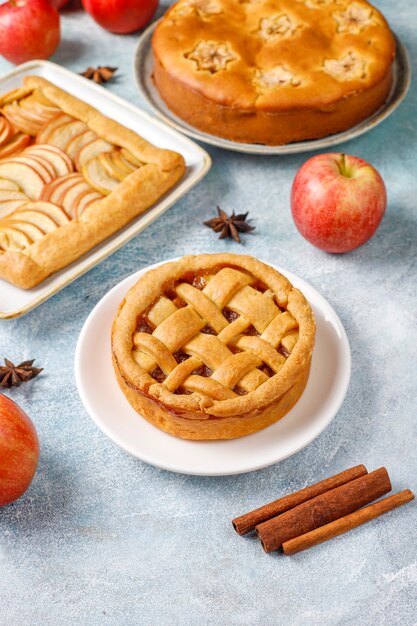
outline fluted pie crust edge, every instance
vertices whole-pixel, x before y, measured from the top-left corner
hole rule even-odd
[[[167,433],[181,438],[195,440],[215,440],[236,438],[256,432],[272,424],[287,414],[300,398],[308,381],[315,336],[315,324],[311,307],[301,292],[293,287],[289,281],[273,268],[252,257],[225,253],[221,254],[206,254],[184,257],[178,261],[165,264],[144,274],[126,295],[120,306],[112,327],[112,359],[117,381],[126,398],[134,409],[148,421]],[[181,393],[171,393],[164,384],[151,379],[146,371],[133,358],[134,337],[139,316],[156,302],[167,285],[193,273],[208,272],[225,267],[243,271],[265,284],[273,293],[274,300],[284,312],[288,311],[296,320],[299,331],[298,339],[284,366],[256,389],[244,395],[238,395],[230,399],[214,400],[203,394],[195,393],[188,395]]]
[[[45,79],[37,76],[26,76],[24,80],[24,87],[20,90],[16,90],[16,100],[29,94],[39,87],[50,102],[59,107],[65,113],[83,122],[101,138],[130,151],[134,156],[145,164],[131,174],[108,195],[90,205],[78,219],[74,219],[45,236],[22,251],[0,251],[0,277],[23,289],[33,288],[49,276],[73,262],[104,240],[119,230],[147,209],[176,184],[186,171],[183,157],[178,153],[156,147],[131,130],[104,115],[85,102],[57,87]],[[5,94],[0,97],[0,106],[8,95]]]

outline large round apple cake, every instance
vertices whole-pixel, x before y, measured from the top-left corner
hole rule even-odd
[[[274,145],[326,136],[352,127],[377,110],[389,94],[393,78],[392,66],[395,54],[395,40],[385,19],[377,9],[364,0],[180,0],[169,9],[157,26],[153,36],[154,78],[159,93],[172,111],[192,125],[209,133],[236,141]]]
[[[286,414],[300,398],[308,379],[315,334],[314,318],[308,301],[286,278],[273,268],[251,257],[224,253],[183,257],[178,261],[164,264],[144,274],[123,299],[113,325],[112,340],[113,363],[120,387],[133,408],[154,425],[173,435],[188,439],[229,439],[255,432],[275,422]]]

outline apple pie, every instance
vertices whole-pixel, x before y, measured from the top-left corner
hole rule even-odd
[[[175,152],[155,147],[132,131],[104,116],[89,105],[38,76],[27,76],[22,87],[0,97],[0,277],[19,287],[27,289],[34,287],[48,276],[72,262],[121,228],[152,205],[183,176],[185,169],[183,157]]]
[[[135,410],[158,428],[178,437],[195,440],[230,439],[256,432],[282,418],[295,404],[302,394],[308,379],[315,334],[315,323],[310,305],[301,292],[276,270],[252,257],[226,253],[187,256],[177,261],[167,263],[145,273],[127,294],[120,306],[112,329],[112,357],[117,380],[125,396]]]
[[[181,0],[170,8],[155,29],[152,44],[154,59],[153,77],[161,97],[175,114],[199,129],[234,141],[274,145],[322,137],[350,128],[376,111],[386,99],[392,85],[395,39],[385,19],[377,9],[364,0]]]

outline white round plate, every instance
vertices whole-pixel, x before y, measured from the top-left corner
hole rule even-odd
[[[380,109],[357,125],[345,131],[319,139],[299,142],[285,145],[275,146],[241,143],[229,140],[204,132],[190,125],[172,112],[159,95],[152,78],[153,66],[153,58],[151,44],[152,35],[157,22],[147,28],[140,38],[136,50],[134,58],[134,74],[140,92],[153,110],[163,121],[177,130],[195,139],[214,146],[233,151],[255,154],[271,155],[299,153],[315,150],[324,150],[357,137],[371,130],[390,115],[399,105],[406,96],[410,84],[411,76],[410,64],[406,50],[401,42],[396,38],[397,52],[393,67],[394,71],[394,78],[391,91],[387,99]]]
[[[80,397],[88,413],[100,429],[116,444],[132,455],[152,465],[175,472],[198,475],[223,475],[244,473],[269,466],[296,453],[317,437],[328,425],[336,414],[345,396],[349,383],[351,367],[351,358],[348,340],[340,319],[326,300],[305,281],[288,271],[274,266],[302,291],[312,305],[317,325],[316,342],[313,354],[311,372],[306,389],[295,407],[283,418],[271,426],[255,434],[233,440],[194,442],[173,437],[156,428],[136,413],[125,398],[117,383],[112,367],[110,339],[112,323],[119,305],[126,293],[146,271],[161,264],[157,264],[139,271],[125,279],[108,292],[96,306],[87,319],[79,336],[75,358],[75,378]]]

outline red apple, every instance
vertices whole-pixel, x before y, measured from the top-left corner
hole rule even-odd
[[[147,25],[147,24],[153,16],[158,6],[158,0],[82,0],[85,10],[89,12],[96,22],[109,31],[122,34],[133,32]]]
[[[357,157],[338,153],[328,153],[315,156],[306,161],[297,173],[292,186],[291,201],[292,214],[296,226],[305,239],[317,247],[328,252],[339,253],[350,251],[363,244],[371,238],[380,224],[386,208],[386,192],[384,182],[375,168],[365,161]]]
[[[4,395],[0,394],[0,507],[8,504],[18,499],[28,488],[34,476],[39,458],[39,442],[35,428],[31,420],[20,407]]]
[[[13,63],[18,64],[34,59],[45,59],[50,57],[58,46],[60,39],[60,20],[58,10],[47,0],[9,0],[0,6],[0,54]]]

